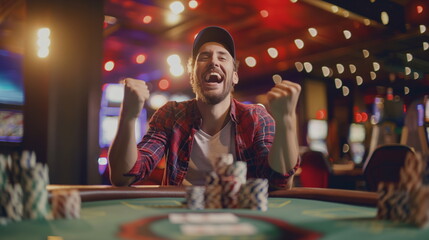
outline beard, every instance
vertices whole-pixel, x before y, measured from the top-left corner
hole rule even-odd
[[[191,81],[192,88],[198,99],[205,103],[210,105],[214,105],[219,103],[223,101],[233,90],[232,76],[230,79],[225,79],[225,87],[221,93],[213,94],[206,93],[202,90],[201,83],[199,80],[195,80]]]

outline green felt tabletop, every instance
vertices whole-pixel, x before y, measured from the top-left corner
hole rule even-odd
[[[269,211],[263,212],[254,210],[238,209],[205,210],[195,211],[200,213],[211,212],[228,212],[243,216],[262,216],[280,220],[297,227],[320,233],[320,239],[340,240],[365,239],[428,239],[429,229],[421,229],[407,224],[376,220],[376,208],[312,200],[289,198],[269,198]],[[6,225],[0,226],[0,239],[33,240],[42,239],[57,240],[62,239],[66,240],[97,239],[107,240],[112,239],[120,239],[121,226],[127,223],[158,216],[165,216],[171,213],[185,213],[190,211],[182,207],[183,198],[145,198],[140,199],[108,200],[82,203],[81,218],[74,220],[24,220],[20,222],[13,222]],[[168,219],[164,218],[160,220],[151,222],[147,227],[159,237],[179,239],[197,239],[182,235],[179,224],[173,224]],[[243,217],[239,221],[255,225],[258,232],[253,237],[239,238],[220,236],[210,238],[212,239],[274,239],[277,233],[275,227],[268,223],[255,219]]]

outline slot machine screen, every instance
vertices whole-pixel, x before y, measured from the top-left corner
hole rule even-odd
[[[315,140],[326,139],[328,131],[327,121],[324,120],[320,120],[312,119],[308,121],[308,138],[311,140]]]
[[[102,116],[101,122],[100,131],[99,143],[102,148],[110,146],[116,134],[118,126],[119,116]],[[143,136],[143,135],[145,128],[145,121],[143,121],[141,116],[136,122],[135,129],[136,142],[140,141]],[[140,114],[144,115],[145,118],[145,114]]]
[[[328,152],[325,139],[326,139],[328,131],[328,128],[327,121],[323,120],[320,120],[312,119],[308,121],[308,130],[307,134],[308,138],[309,148],[314,151],[319,151],[325,154]]]
[[[349,136],[349,141],[352,142],[363,142],[365,139],[365,129],[364,125],[360,124],[353,123],[350,125]]]
[[[0,110],[0,142],[16,142],[14,143],[22,142],[23,134],[23,115],[21,111],[13,110]]]
[[[100,123],[99,144],[101,148],[108,148],[111,144],[113,140],[116,135],[118,124],[120,111],[120,107],[123,100],[124,87],[123,84],[115,84],[109,83],[103,85],[102,94],[101,106],[100,111]],[[146,120],[147,114],[146,109],[143,109],[138,119],[137,119],[135,128],[136,142],[140,141],[144,134],[146,130]]]
[[[0,103],[10,105],[23,105],[24,101],[24,92],[22,70],[22,56],[18,54],[8,51],[4,50],[0,50]]]
[[[361,124],[352,123],[350,126],[349,133],[349,143],[350,147],[351,155],[353,162],[357,164],[361,164],[362,163],[365,152],[365,146],[363,142],[365,141],[366,134],[365,133],[365,125]]]
[[[103,85],[101,107],[104,108],[115,108],[119,109],[123,100],[124,92],[124,88],[123,84],[112,83],[108,83]]]

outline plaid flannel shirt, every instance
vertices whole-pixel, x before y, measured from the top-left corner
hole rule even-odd
[[[184,179],[187,172],[194,135],[199,129],[201,125],[202,119],[201,115],[197,107],[196,100],[194,99],[184,102],[169,102],[155,112],[149,122],[149,128],[142,140],[137,146],[139,151],[138,158],[134,166],[126,176],[136,176],[135,181],[141,180],[150,174],[155,167],[166,153],[166,185],[180,185]],[[271,188],[283,188],[287,186],[287,182],[289,177],[294,174],[300,163],[300,158],[294,169],[293,169],[285,175],[279,173],[271,169],[268,162],[268,155],[273,141],[275,128],[275,123],[271,115],[261,106],[253,104],[243,104],[234,99],[231,103],[230,116],[233,122],[233,127],[235,131],[236,161],[246,161],[248,170],[247,173],[247,178],[268,178]]]

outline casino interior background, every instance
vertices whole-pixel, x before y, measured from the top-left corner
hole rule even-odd
[[[235,98],[251,103],[265,103],[264,95],[273,85],[273,78],[287,79],[300,83],[303,88],[298,109],[299,139],[303,154],[310,151],[320,152],[330,171],[343,172],[361,167],[368,155],[376,146],[386,143],[407,143],[423,154],[427,154],[429,133],[429,29],[429,2],[425,0],[365,0],[357,1],[323,0],[228,0],[164,1],[159,0],[53,1],[1,0],[0,9],[0,138],[1,150],[7,152],[30,148],[37,152],[38,160],[49,164],[51,182],[62,184],[97,184],[105,181],[106,151],[114,134],[121,97],[119,80],[127,76],[147,81],[152,95],[139,122],[140,136],[144,131],[147,118],[166,100],[184,100],[193,96],[187,79],[186,66],[194,36],[205,25],[218,25],[227,28],[235,38],[238,59],[240,82],[235,89]],[[360,174],[351,170],[351,174],[337,175],[325,187],[351,187],[339,185]],[[40,34],[37,41],[37,30],[48,27],[51,34]]]

